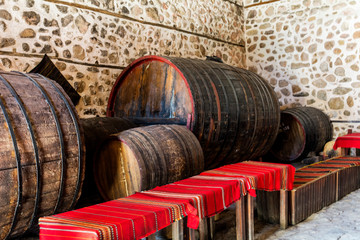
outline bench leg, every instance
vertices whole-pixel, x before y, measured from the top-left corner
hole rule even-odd
[[[341,147],[340,150],[340,156],[346,156],[348,150],[345,148]]]
[[[339,172],[336,172],[336,194],[335,192],[336,195],[335,196],[337,202],[339,199]]]
[[[215,216],[213,216],[209,218],[209,236],[211,240],[214,239],[215,231]]]
[[[247,231],[247,236],[249,240],[253,240],[254,238],[254,208],[253,204],[254,198],[249,194],[247,194],[246,212]]]
[[[280,228],[282,229],[286,229],[288,226],[288,192],[285,190],[280,190]]]
[[[236,209],[236,240],[245,240],[246,238],[245,219],[245,211],[244,200],[242,196],[241,196],[239,200],[235,203]]]
[[[208,218],[204,217],[204,218],[200,220],[199,225],[199,239],[202,240],[207,240],[208,238]]]
[[[189,228],[188,227],[189,232],[188,237],[189,240],[195,240],[196,239],[195,235],[196,237],[195,231],[197,230]]]
[[[183,220],[181,219],[177,221],[172,224],[172,239],[175,240],[182,240],[184,238],[183,229]]]
[[[291,196],[290,201],[290,224],[292,225],[296,225],[296,205],[297,203],[295,199],[296,191],[297,190],[291,190],[290,193]]]

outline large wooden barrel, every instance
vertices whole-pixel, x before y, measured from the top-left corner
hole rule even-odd
[[[140,127],[127,130],[113,136],[102,144],[96,158],[94,166],[94,173],[96,182],[100,192],[106,201],[130,195],[138,191],[146,190],[180,180],[200,173],[204,168],[204,162],[203,153],[200,145],[194,134],[183,126],[175,125],[151,125],[153,126]]]
[[[136,127],[136,125],[130,121],[126,119],[122,118],[110,117],[96,117],[94,118],[80,119],[80,124],[84,130],[84,134],[86,150],[85,178],[84,179],[82,193],[76,207],[77,208],[83,207],[96,204],[104,201],[97,189],[94,178],[93,170],[94,158],[102,143],[109,138],[110,135],[132,128]]]
[[[146,56],[136,60],[125,69],[118,78],[109,97],[107,116],[126,117],[140,124],[177,124],[186,125],[197,137],[204,151],[206,169],[230,163],[258,157],[264,155],[269,149],[275,139],[279,126],[280,112],[278,102],[274,91],[266,81],[256,74],[247,70],[234,67],[219,62],[170,57]]]
[[[0,71],[0,153],[1,157],[0,164],[0,239],[18,236],[37,224],[38,217],[61,212],[71,209],[79,198],[84,172],[84,153],[82,133],[74,107],[69,99],[58,84],[38,74],[26,74],[18,72],[6,72]]]
[[[323,148],[326,142],[330,141],[332,139],[333,131],[332,125],[328,116],[320,110],[312,107],[298,107],[296,108],[287,109],[281,112],[281,120],[279,132],[274,144],[271,148],[270,153],[277,159],[281,161],[296,161],[305,158],[311,152],[320,152]]]

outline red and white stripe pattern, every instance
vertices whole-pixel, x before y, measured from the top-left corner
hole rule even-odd
[[[180,219],[187,217],[188,228],[198,228],[199,219],[212,216],[222,211],[230,205],[248,193],[255,197],[255,189],[271,190],[292,189],[295,169],[291,165],[252,162],[250,161],[231,165],[208,171],[196,176],[170,184],[132,195],[128,197],[115,200],[76,210],[48,217],[40,218],[40,239],[117,239],[130,240],[144,238]]]

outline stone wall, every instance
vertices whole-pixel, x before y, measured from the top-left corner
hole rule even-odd
[[[360,120],[360,105],[358,104],[360,96],[360,1],[350,0],[289,0],[271,1],[267,4],[254,4],[256,0],[248,1],[245,13],[246,24],[247,64],[250,70],[258,73],[268,80],[274,88],[283,108],[300,105],[317,107],[327,113],[334,122],[335,136],[346,133],[347,128],[352,128],[356,131],[360,131],[360,124],[351,122]]]
[[[41,59],[46,52],[70,83],[81,94],[81,99],[77,109],[81,117],[105,116],[107,100],[111,89],[117,77],[126,66],[135,59],[148,54],[199,58],[203,58],[207,55],[215,55],[222,58],[225,63],[240,67],[246,67],[245,49],[244,18],[242,0],[167,0],[134,0],[128,1],[100,0],[0,0],[0,70],[16,70],[25,72],[31,70]]]

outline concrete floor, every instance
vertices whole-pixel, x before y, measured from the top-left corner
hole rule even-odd
[[[349,194],[339,201],[329,206],[324,208],[319,212],[310,216],[309,218],[302,222],[285,230],[278,230],[275,232],[267,239],[272,240],[306,240],[310,239],[323,240],[360,240],[360,210],[359,206],[360,200],[360,189]]]

